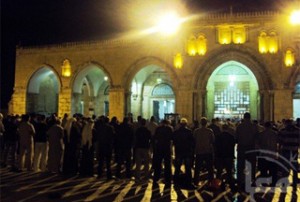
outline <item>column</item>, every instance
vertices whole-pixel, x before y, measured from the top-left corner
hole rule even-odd
[[[58,98],[58,116],[61,117],[66,113],[70,115],[71,115],[71,101],[72,93],[71,88],[67,87],[63,87],[60,92]]]
[[[110,88],[109,97],[109,103],[110,101],[109,108],[109,117],[111,118],[115,116],[121,121],[123,120],[125,109],[125,92],[124,88],[118,87],[120,86],[114,87],[113,86]]]
[[[19,114],[19,115],[27,113],[26,112],[26,88],[24,87],[15,87],[14,90],[14,92],[10,101],[9,104],[8,114],[15,114],[13,115]]]
[[[292,118],[293,116],[293,97],[292,95],[293,89],[276,89],[278,90],[274,90],[274,121],[280,120],[284,118]]]
[[[180,89],[178,89],[176,95],[176,113],[179,113],[180,116],[188,119],[189,123],[192,123],[193,119],[193,92],[192,90]]]

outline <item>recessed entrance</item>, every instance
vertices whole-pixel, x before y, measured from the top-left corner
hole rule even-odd
[[[59,83],[56,75],[51,68],[47,67],[43,67],[34,73],[30,80],[27,88],[26,103],[26,113],[36,113],[40,114],[49,115],[53,113],[57,113],[58,109],[58,103]]]
[[[72,101],[72,106],[71,110],[72,114],[78,113],[86,116],[90,116],[94,115],[98,116],[103,115],[109,115],[109,79],[102,69],[94,65],[90,65],[81,71],[76,77],[73,84]]]
[[[210,118],[217,117],[225,119],[225,118],[238,119],[242,118],[243,114],[246,112],[250,112],[253,118],[257,120],[258,112],[259,99],[258,94],[258,84],[256,79],[254,75],[249,68],[242,64],[238,62],[234,61],[228,61],[217,67],[210,77],[208,81],[207,88],[207,103],[208,117]]]
[[[154,65],[150,65],[146,67],[137,72],[131,84],[130,108],[128,111],[132,113],[135,117],[140,115],[147,119],[151,117],[151,116],[155,116],[157,120],[163,119],[165,113],[175,113],[175,96],[172,87],[170,78],[166,71],[159,67]]]

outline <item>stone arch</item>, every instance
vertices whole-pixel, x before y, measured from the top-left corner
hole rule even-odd
[[[107,71],[100,64],[93,62],[88,62],[80,65],[78,69],[75,73],[73,78],[71,82],[72,96],[72,104],[71,109],[72,113],[81,113],[86,116],[99,115],[104,115],[106,111],[104,102],[108,102],[108,95],[103,94],[105,89],[103,86],[111,86],[112,80],[111,82],[111,77]],[[103,92],[99,92],[102,88]]]
[[[131,113],[135,116],[141,115],[149,119],[152,114],[155,108],[156,110],[155,103],[156,103],[158,108],[162,109],[161,104],[163,97],[157,98],[151,96],[153,86],[160,82],[167,83],[171,86],[174,93],[176,88],[180,84],[176,74],[172,67],[168,66],[168,64],[157,58],[152,57],[144,58],[137,61],[132,65],[124,78],[123,84],[125,88],[126,94],[126,112]],[[172,107],[168,108],[163,112],[161,111],[160,115],[163,113],[169,113],[169,111],[174,112],[175,110],[175,106],[176,105],[172,104]],[[171,102],[175,103],[175,92],[173,97]],[[165,99],[169,101],[172,98],[165,97]],[[164,118],[160,116],[159,119]]]
[[[26,94],[26,113],[38,113],[48,115],[52,113],[57,113],[58,109],[58,95],[60,91],[61,87],[61,81],[59,76],[55,69],[49,65],[44,65],[39,68],[30,75],[32,76],[28,80]]]
[[[159,58],[155,57],[143,57],[145,58],[141,58],[130,65],[129,69],[126,72],[123,78],[124,78],[122,83],[125,89],[129,89],[131,85],[131,83],[133,79],[138,72],[145,67],[150,66],[155,66],[161,68],[165,71],[167,72],[171,79],[173,88],[177,88],[180,84],[180,81],[172,65],[170,65],[166,62]]]
[[[240,63],[248,67],[253,73],[256,78],[258,83],[259,89],[266,90],[270,90],[274,88],[273,83],[271,79],[270,73],[267,69],[263,61],[264,59],[258,55],[254,55],[251,51],[246,49],[248,48],[242,47],[236,48],[232,46],[221,48],[221,49],[212,53],[208,55],[208,59],[204,61],[198,65],[200,67],[196,71],[195,75],[193,79],[194,89],[199,89],[205,91],[209,77],[217,67],[228,61],[232,60]]]

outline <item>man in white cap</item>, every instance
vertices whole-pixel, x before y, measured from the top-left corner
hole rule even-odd
[[[175,148],[175,166],[174,183],[177,184],[180,182],[179,177],[181,170],[181,166],[184,162],[185,168],[185,175],[184,186],[186,186],[186,188],[195,188],[192,184],[192,177],[191,170],[193,163],[193,156],[194,140],[192,132],[187,126],[188,122],[186,118],[182,118],[180,121],[180,125],[178,129],[174,132],[173,141]]]

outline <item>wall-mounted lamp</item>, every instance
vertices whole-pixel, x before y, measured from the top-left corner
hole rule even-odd
[[[71,75],[71,68],[70,61],[67,59],[66,58],[63,62],[62,67],[61,65],[62,71],[62,76],[65,77],[70,77]]]
[[[181,69],[183,65],[183,59],[181,54],[179,53],[177,53],[174,57],[174,67],[177,69]]]

